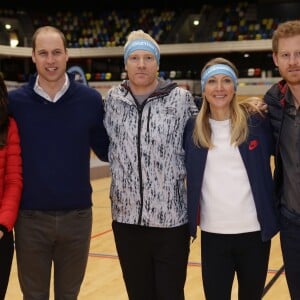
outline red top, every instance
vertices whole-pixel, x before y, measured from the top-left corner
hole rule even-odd
[[[20,141],[18,129],[16,123],[14,119],[10,118],[9,125],[7,140],[6,146],[0,149],[0,230],[6,231],[11,231],[15,223],[17,217],[20,201],[23,186],[22,167],[21,151],[20,146]]]

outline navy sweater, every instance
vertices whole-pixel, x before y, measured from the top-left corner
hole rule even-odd
[[[90,150],[92,149],[101,160],[107,161],[108,139],[103,123],[104,112],[102,98],[99,92],[75,81],[73,76],[69,75],[70,85],[67,91],[57,102],[53,103],[48,101],[34,92],[33,88],[37,76],[32,76],[29,82],[18,89],[9,92],[9,110],[17,122],[20,134],[23,164],[24,187],[21,202],[21,209],[36,210],[68,210],[88,208],[92,206],[90,178]]]

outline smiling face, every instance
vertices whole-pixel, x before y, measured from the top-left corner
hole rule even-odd
[[[273,53],[273,59],[275,64],[278,68],[281,76],[290,84],[300,84],[300,35],[295,35],[295,36],[284,38],[279,38],[278,43],[278,52]]]
[[[65,80],[65,75],[68,58],[68,54],[61,37],[57,32],[50,30],[43,30],[37,35],[35,43],[35,47],[32,53],[32,59],[36,66],[37,71],[39,75],[39,82],[41,86],[51,84],[55,84],[62,85]]]
[[[231,77],[223,74],[217,74],[208,78],[204,88],[203,95],[209,104],[211,116],[214,119],[228,119],[230,115],[230,104],[235,94],[235,86],[233,81]]]

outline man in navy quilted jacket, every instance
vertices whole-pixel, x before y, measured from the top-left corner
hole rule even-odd
[[[280,200],[281,222],[281,226],[280,237],[286,276],[290,294],[292,299],[300,299],[300,287],[299,283],[300,273],[300,172],[300,149],[299,145],[300,137],[300,36],[300,21],[298,20],[281,23],[274,33],[272,41],[273,59],[275,64],[278,68],[283,80],[273,85],[266,93],[265,98],[269,108],[269,113],[277,141],[277,146],[275,166],[275,176],[277,191]]]

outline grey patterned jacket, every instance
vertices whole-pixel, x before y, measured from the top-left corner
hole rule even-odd
[[[171,82],[160,79],[159,88],[147,99],[143,105],[139,106],[131,94],[130,89],[126,80],[109,91],[105,101],[106,114],[104,123],[110,138],[109,159],[112,177],[110,193],[113,220],[123,223],[165,228],[178,226],[187,223],[187,205],[185,183],[184,151],[182,147],[183,134],[186,122],[191,115],[198,112],[191,93]]]

